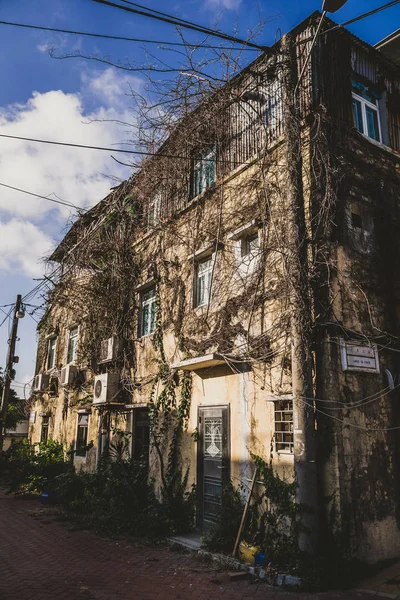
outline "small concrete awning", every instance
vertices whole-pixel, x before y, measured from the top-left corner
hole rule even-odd
[[[226,362],[222,356],[218,354],[211,354],[205,355],[198,357],[192,358],[173,364],[172,368],[176,369],[185,370],[189,370],[193,371],[216,366],[226,364]]]

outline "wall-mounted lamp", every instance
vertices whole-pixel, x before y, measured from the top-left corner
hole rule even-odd
[[[321,28],[327,12],[333,13],[340,9],[348,0],[323,0],[322,8],[323,12],[320,20],[313,40],[309,51],[305,61],[294,91],[294,95],[295,97],[298,88],[311,56],[312,51],[314,47]]]
[[[323,0],[322,9],[325,12],[333,13],[340,9],[347,1],[348,0]]]

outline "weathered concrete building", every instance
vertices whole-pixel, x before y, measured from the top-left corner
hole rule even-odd
[[[313,15],[185,118],[155,155],[145,161],[139,171],[75,223],[51,259],[60,264],[58,281],[41,324],[32,410],[37,414],[29,435],[33,443],[50,436],[74,450],[76,467],[94,468],[102,452],[125,431],[129,433],[129,451],[135,460],[148,456],[150,472],[161,484],[173,433],[154,422],[154,414],[172,415],[185,425],[180,443],[182,463],[198,493],[197,526],[215,518],[224,482],[247,483],[253,472],[251,453],[268,458],[283,478],[293,479],[295,462],[308,456],[298,421],[302,405],[314,430],[322,543],[324,532],[333,527],[344,534],[353,554],[369,562],[398,555],[400,551],[399,419],[400,279],[396,266],[400,258],[398,231],[400,224],[400,70],[393,62],[365,43],[328,21],[316,44],[295,99],[295,112],[288,113],[292,82],[297,80],[315,31],[317,15]],[[307,280],[303,295],[310,298],[312,317],[310,328],[313,394],[292,400],[293,316],[304,297],[294,294],[293,247],[288,191],[294,158],[299,177],[296,186],[302,200],[302,244]],[[289,130],[298,131],[298,151],[294,155]]]

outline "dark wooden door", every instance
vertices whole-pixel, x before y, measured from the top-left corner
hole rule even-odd
[[[229,406],[221,407],[200,407],[198,415],[198,429],[199,433],[198,448],[198,464],[197,479],[198,501],[198,526],[202,528],[218,521],[218,514],[221,503],[221,496],[224,485],[230,480],[229,415]]]

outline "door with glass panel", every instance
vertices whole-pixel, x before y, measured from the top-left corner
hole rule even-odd
[[[198,449],[197,487],[198,497],[198,526],[203,529],[217,522],[221,503],[222,488],[230,481],[229,417],[229,406],[222,407],[200,407],[198,415],[198,430],[199,434]]]

